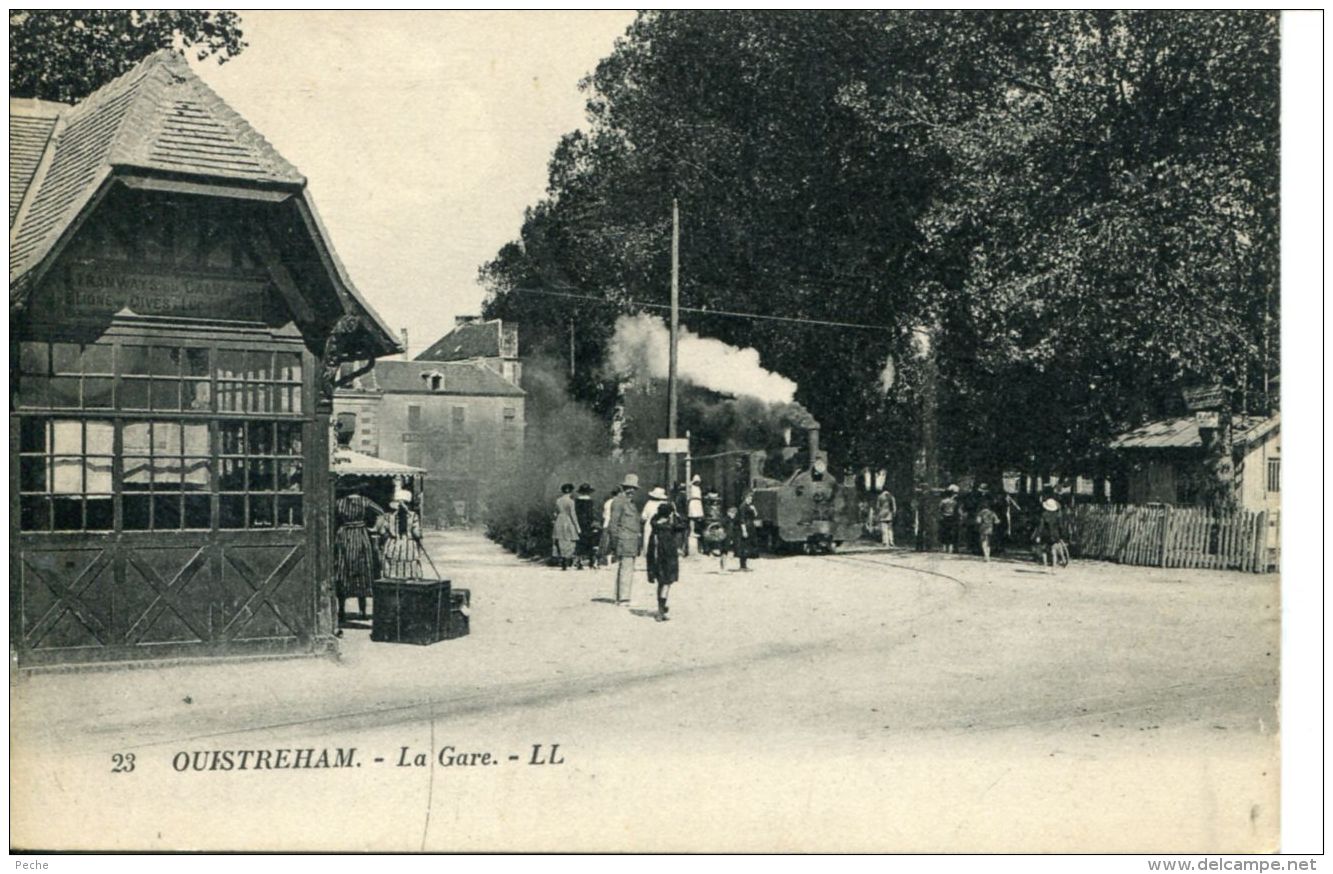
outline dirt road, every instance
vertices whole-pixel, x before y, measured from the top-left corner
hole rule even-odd
[[[517,561],[475,535],[450,533],[432,544],[446,574],[474,591],[472,635],[426,648],[372,644],[365,630],[348,630],[340,661],[313,659],[28,676],[11,687],[15,845],[114,848],[821,850],[1231,851],[1272,849],[1277,831],[1278,588],[1277,577],[1085,564],[1051,576],[1028,564],[879,552],[759,560],[752,573],[719,573],[712,561],[688,561],[672,597],[672,622],[655,623],[646,584],[629,609],[609,604],[611,571],[557,571]],[[289,767],[318,762],[321,751],[348,767]]]

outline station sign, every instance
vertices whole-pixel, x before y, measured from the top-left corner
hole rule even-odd
[[[266,280],[228,275],[189,274],[178,271],[133,270],[120,265],[93,262],[70,264],[52,274],[39,290],[34,302],[35,310],[54,321],[106,319],[119,313],[147,316],[236,321],[263,322],[272,319],[273,302]]]
[[[659,438],[657,442],[657,450],[659,454],[674,454],[689,455],[689,442],[688,438]]]

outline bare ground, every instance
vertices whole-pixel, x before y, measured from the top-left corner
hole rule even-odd
[[[760,559],[751,573],[719,573],[713,560],[686,561],[667,623],[652,621],[653,598],[642,578],[630,609],[609,604],[612,570],[564,572],[518,561],[473,533],[437,534],[430,548],[446,574],[473,591],[472,635],[424,648],[370,643],[366,630],[348,630],[341,657],[24,676],[11,687],[13,843],[17,847],[351,849],[1107,851],[1216,852],[1274,849],[1277,838],[1278,585],[1276,576],[1081,563],[1053,575],[1026,563],[873,551]],[[181,752],[355,746],[359,767],[337,770],[175,771]],[[492,752],[499,765],[444,767],[437,752]],[[113,755],[135,754],[135,771],[112,774]],[[529,765],[535,743],[544,759],[556,743],[561,764]],[[421,751],[432,765],[401,767]]]

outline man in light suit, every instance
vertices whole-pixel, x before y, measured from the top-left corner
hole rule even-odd
[[[615,497],[611,503],[607,528],[610,537],[611,547],[618,560],[615,597],[615,603],[630,603],[632,596],[632,585],[635,560],[640,551],[642,543],[642,532],[639,511],[633,501],[638,489],[638,476],[632,473],[626,475],[621,487],[621,493]]]

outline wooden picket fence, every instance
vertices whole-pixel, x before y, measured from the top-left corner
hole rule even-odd
[[[1276,568],[1276,555],[1270,556],[1268,545],[1268,514],[1263,511],[1238,510],[1220,515],[1202,508],[1128,506],[1084,504],[1076,507],[1073,552],[1080,557],[1108,560],[1127,564],[1168,567],[1228,569],[1262,573]]]

